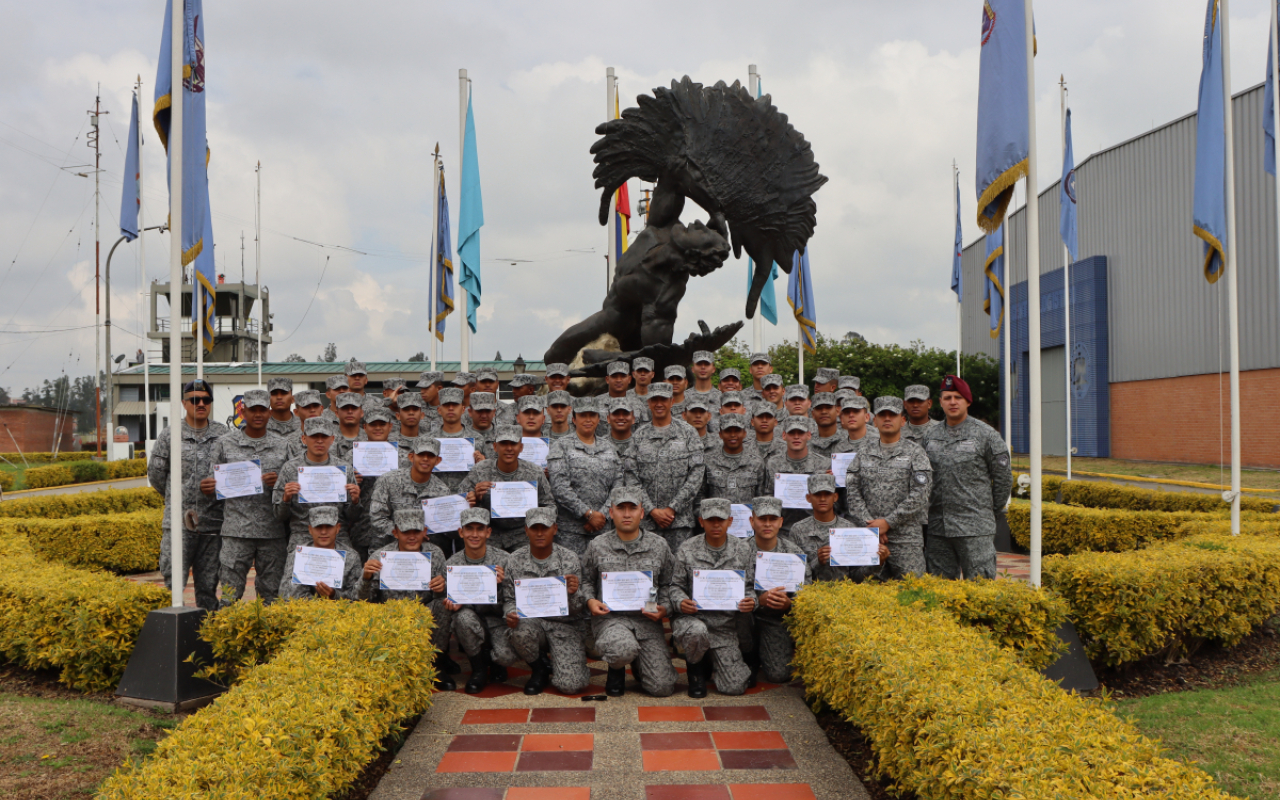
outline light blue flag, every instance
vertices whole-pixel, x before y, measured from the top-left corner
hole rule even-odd
[[[983,4],[978,111],[976,177],[978,204],[978,225],[989,234],[1002,224],[1017,181],[1027,175],[1029,150],[1028,99],[1024,0],[986,0]]]
[[[1264,131],[1264,168],[1266,172],[1276,176],[1276,154],[1274,110],[1275,104],[1275,91],[1273,74],[1272,48],[1273,44],[1272,37],[1276,36],[1276,31],[1272,31],[1269,37],[1267,53],[1267,62],[1264,95],[1263,127]]]
[[[995,231],[985,235],[986,249],[986,256],[984,264],[984,287],[983,302],[984,312],[989,315],[990,336],[994,339],[999,337],[1003,321],[1003,308],[1005,304],[1004,274],[1003,225]]]
[[[436,258],[435,329],[437,339],[444,342],[446,325],[446,317],[454,312],[454,267],[452,257],[451,230],[449,220],[449,210],[443,170],[441,168],[437,206],[438,226]]]
[[[206,134],[205,98],[204,18],[202,12],[202,0],[182,0],[184,15],[184,77],[181,95],[183,106],[183,141],[182,166],[183,184],[181,241],[183,267],[193,263],[193,281],[200,289],[202,313],[193,317],[204,320],[205,327],[203,339],[207,350],[212,350],[217,281],[213,258],[213,241],[209,200],[207,167],[209,156]],[[174,0],[167,0],[157,77],[153,121],[167,152],[172,99],[171,64],[171,25]]]
[[[1193,233],[1205,242],[1204,274],[1209,283],[1215,283],[1223,274],[1226,237],[1226,215],[1225,100],[1223,90],[1222,39],[1219,12],[1219,0],[1209,0],[1206,12],[1202,72],[1200,81],[1196,128],[1196,164],[1193,207]]]
[[[136,92],[133,96],[127,148],[123,176],[123,186],[120,210],[120,225],[121,235],[131,242],[139,236],[139,225],[138,221],[141,191],[139,163],[138,134],[139,99]]]
[[[957,182],[955,189],[956,220],[953,253],[953,270],[951,278],[951,288],[956,294],[958,303],[963,300],[962,245],[962,233],[960,211],[960,200],[959,187]]]
[[[789,277],[788,294],[788,301],[792,308],[795,318],[800,325],[804,348],[807,352],[816,353],[816,309],[812,287],[810,265],[807,247],[803,254],[797,250],[793,256],[793,268]]]
[[[481,294],[480,250],[479,230],[484,224],[484,220],[477,152],[475,127],[471,101],[469,96],[465,126],[464,145],[461,179],[458,257],[461,262],[460,285],[468,295],[467,322],[472,332],[476,331],[476,310],[480,304]]]
[[[1071,128],[1071,112],[1069,108],[1066,113],[1065,132],[1065,147],[1060,188],[1060,234],[1070,257],[1070,263],[1075,263],[1078,259],[1078,231],[1076,183]]]
[[[764,319],[776,326],[778,321],[777,312],[777,303],[774,282],[778,273],[777,263],[771,262],[769,279],[765,284],[759,297],[759,305],[761,313]],[[755,266],[753,261],[749,256],[748,263],[747,277],[748,297],[750,293]],[[757,98],[762,97],[762,81],[758,81],[757,88]]]

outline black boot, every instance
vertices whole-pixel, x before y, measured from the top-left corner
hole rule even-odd
[[[688,697],[696,699],[706,698],[707,694],[707,676],[709,663],[704,655],[703,661],[696,663],[686,662],[686,675],[688,682]]]
[[[437,674],[435,688],[440,691],[452,691],[456,690],[456,683],[449,675],[443,662],[449,660],[444,653],[440,653],[437,657],[435,664]]]
[[[507,682],[509,675],[506,667],[490,660],[488,671],[488,682],[497,684]]]
[[[758,683],[758,678],[760,667],[760,659],[757,651],[752,651],[743,654],[744,660],[749,669],[749,674],[746,686],[747,689],[755,688]]]
[[[476,656],[470,657],[471,675],[465,685],[465,692],[469,694],[477,694],[484,690],[488,683],[490,656],[488,650],[483,650]]]
[[[548,684],[549,678],[549,664],[545,656],[537,658],[531,665],[531,675],[524,687],[524,694],[531,696],[541,694]]]
[[[461,674],[461,667],[449,655],[447,651],[440,653],[437,668],[450,675]]]
[[[639,687],[643,688],[643,680],[640,666],[639,657],[637,656],[630,664],[632,675]]]
[[[608,668],[605,686],[605,694],[610,697],[620,697],[625,694],[626,674],[625,667],[617,668]]]

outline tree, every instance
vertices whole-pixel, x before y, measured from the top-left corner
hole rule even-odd
[[[303,357],[296,353],[292,353],[284,359],[284,363],[304,363],[307,361]]]
[[[427,360],[424,351],[419,351],[407,359],[407,361],[412,362],[423,362]]]
[[[328,343],[324,351],[323,356],[317,356],[316,361],[319,362],[327,362],[331,363],[337,361],[337,354],[336,345],[333,343]]]

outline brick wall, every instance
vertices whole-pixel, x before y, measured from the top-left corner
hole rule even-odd
[[[1110,384],[1111,454],[1112,458],[1208,464],[1230,463],[1230,402],[1229,375],[1225,373]],[[1258,467],[1280,467],[1280,419],[1273,413],[1275,401],[1280,394],[1280,369],[1241,371],[1242,447],[1242,465]],[[1223,399],[1219,414],[1219,390]]]
[[[0,406],[0,451],[13,453],[15,440],[23,452],[51,452],[54,441],[55,429],[59,427],[59,415],[53,411],[37,408],[11,407]],[[75,414],[63,415],[60,428],[61,438],[60,450],[67,451],[79,449],[74,438]]]

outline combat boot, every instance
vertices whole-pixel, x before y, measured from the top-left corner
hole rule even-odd
[[[524,687],[524,694],[531,696],[541,694],[545,689],[549,680],[550,665],[543,655],[530,664],[531,675]]]
[[[466,694],[477,694],[483,691],[488,685],[490,656],[488,650],[483,650],[476,656],[470,657],[471,675],[464,687]]]
[[[620,697],[625,694],[626,672],[625,667],[617,668],[608,668],[605,686],[605,694],[610,697]]]
[[[686,675],[688,682],[688,697],[696,699],[704,698],[708,695],[707,684],[707,659],[704,655],[702,662],[692,663],[686,662]]]

